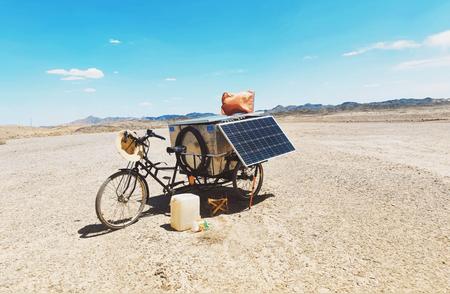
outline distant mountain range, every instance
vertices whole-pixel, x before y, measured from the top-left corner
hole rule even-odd
[[[390,100],[379,102],[362,103],[352,102],[346,102],[336,105],[332,105],[312,104],[308,103],[303,105],[291,105],[285,106],[279,105],[271,109],[262,111],[270,114],[299,113],[311,114],[316,113],[325,113],[347,111],[363,111],[380,110],[395,109],[407,107],[435,106],[438,105],[450,105],[450,99],[437,99],[428,97],[421,99],[406,98]],[[78,120],[68,123],[72,125],[94,125],[107,124],[124,121],[165,121],[187,119],[192,119],[216,115],[213,113],[205,113],[193,112],[185,115],[171,114],[163,115],[155,117],[152,116],[139,118],[133,117],[111,117],[101,118],[93,116],[89,116],[83,119]]]
[[[294,112],[303,113],[320,113],[348,111],[363,111],[380,110],[395,109],[407,107],[433,106],[440,105],[450,105],[450,99],[436,99],[427,97],[422,99],[405,98],[378,102],[363,103],[351,102],[347,102],[337,105],[332,105],[312,104],[308,103],[303,105],[293,105],[285,106],[279,105],[270,110],[266,110],[267,113],[278,114]]]
[[[194,113],[189,113],[185,115],[178,115],[174,114],[164,115],[156,117],[144,117],[141,119],[147,120],[164,121],[169,120],[188,119],[193,119],[205,117],[215,115],[217,114],[211,113],[204,113],[192,112]]]
[[[188,119],[192,119],[210,116],[216,114],[212,113],[199,113],[195,112],[193,113],[189,113],[185,115],[181,115],[173,114],[163,115],[155,117],[144,117],[140,118],[132,117],[111,117],[101,118],[93,116],[89,116],[83,119],[73,121],[68,124],[75,125],[90,125],[107,124],[116,122],[129,121],[164,121],[175,120]]]

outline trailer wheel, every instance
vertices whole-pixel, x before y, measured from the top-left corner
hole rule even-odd
[[[190,166],[188,162],[185,154],[181,153],[176,153],[176,157],[181,169],[188,174],[196,176],[206,173],[211,159],[208,155],[209,151],[205,141],[201,134],[198,130],[191,126],[186,126],[188,127],[183,128],[177,136],[175,142],[175,146],[183,146],[183,141],[187,133],[190,132],[196,139],[199,145],[201,150],[200,163],[196,166]]]
[[[233,183],[233,187],[236,195],[240,200],[244,200],[248,201],[250,198],[254,179],[256,178],[255,186],[253,197],[257,196],[262,186],[263,182],[263,175],[264,177],[263,169],[261,164],[254,165],[249,167],[245,167],[241,162],[238,162],[233,172],[232,179]]]

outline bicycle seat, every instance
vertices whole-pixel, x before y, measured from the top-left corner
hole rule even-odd
[[[175,146],[173,147],[167,147],[167,150],[166,148],[167,153],[171,154],[172,153],[182,153],[186,152],[186,147],[184,146]]]

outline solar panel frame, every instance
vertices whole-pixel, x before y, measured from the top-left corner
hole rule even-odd
[[[241,162],[247,167],[255,165],[273,158],[288,154],[296,150],[294,145],[287,135],[285,134],[283,130],[273,116],[269,115],[267,116],[263,116],[254,118],[244,119],[236,121],[226,122],[218,124],[218,126],[224,136],[228,142],[233,148]],[[281,133],[287,140],[292,147],[292,150],[276,155],[272,156],[268,153],[269,156],[265,159],[253,161],[251,163],[247,163],[243,158],[241,154],[240,154],[235,146],[232,141],[222,127],[228,125],[232,124],[247,123],[253,121],[264,119],[266,119],[270,117],[273,121],[276,127],[278,127]],[[265,137],[261,138],[265,140]],[[244,144],[249,144],[248,142]]]

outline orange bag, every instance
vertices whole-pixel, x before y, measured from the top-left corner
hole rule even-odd
[[[254,111],[254,100],[255,92],[250,90],[244,92],[236,93],[232,93],[224,92],[222,98],[222,114],[228,115],[232,115],[236,113],[250,113]]]

